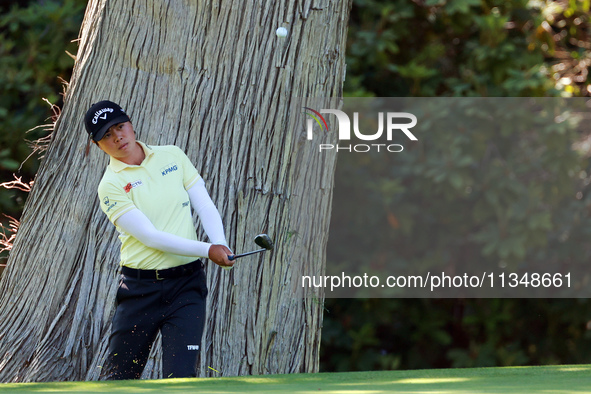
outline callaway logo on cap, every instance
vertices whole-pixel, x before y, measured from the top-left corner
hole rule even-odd
[[[121,123],[131,121],[127,115],[119,105],[111,101],[105,100],[92,105],[86,113],[84,121],[86,129],[90,136],[95,141],[100,141],[111,126]]]

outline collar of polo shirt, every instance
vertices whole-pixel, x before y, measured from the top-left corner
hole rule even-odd
[[[112,157],[111,156],[109,165],[113,170],[115,172],[119,172],[126,168],[131,166],[119,160]],[[153,150],[147,145],[140,141],[136,141],[142,148],[146,156],[144,160],[146,160],[151,156],[154,154]]]

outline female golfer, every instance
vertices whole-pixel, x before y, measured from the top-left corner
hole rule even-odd
[[[149,146],[136,140],[132,123],[120,106],[110,101],[102,101],[91,106],[85,116],[85,125],[90,137],[98,147],[111,157],[99,186],[98,191],[101,208],[118,230],[121,243],[121,275],[116,298],[116,308],[112,323],[108,357],[104,372],[107,379],[139,379],[158,331],[162,333],[162,373],[164,378],[174,378],[196,376],[195,369],[196,356],[200,348],[205,318],[206,281],[202,263],[196,257],[206,257],[223,268],[234,265],[227,257],[233,253],[228,248],[220,215],[205,188],[204,181],[183,151],[176,146]],[[191,206],[196,211],[211,243],[198,242],[191,214]]]

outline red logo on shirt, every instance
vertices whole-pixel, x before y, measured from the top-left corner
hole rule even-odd
[[[124,188],[125,192],[128,193],[133,189],[135,188],[143,185],[143,183],[139,178],[138,180],[128,183]]]

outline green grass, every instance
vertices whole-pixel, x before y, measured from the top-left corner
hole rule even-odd
[[[194,392],[218,394],[227,393],[312,393],[350,394],[357,393],[375,394],[382,393],[432,394],[471,393],[500,393],[554,394],[591,393],[591,365],[572,365],[566,366],[523,367],[394,371],[276,375],[218,378],[153,380],[149,381],[44,383],[8,384],[0,385],[0,391],[21,392],[54,392],[115,393],[175,393]]]

